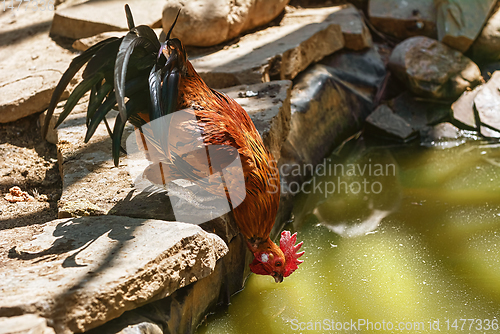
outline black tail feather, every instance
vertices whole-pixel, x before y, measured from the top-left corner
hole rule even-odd
[[[89,141],[102,121],[106,121],[106,116],[111,109],[118,105],[119,114],[116,118],[113,131],[106,125],[112,139],[113,160],[116,166],[119,161],[120,151],[124,151],[121,145],[121,141],[126,122],[130,122],[137,127],[143,126],[147,122],[137,113],[144,112],[149,115],[150,121],[171,113],[176,110],[180,79],[179,60],[177,52],[163,54],[164,47],[172,47],[172,41],[181,43],[177,40],[168,40],[179,16],[179,12],[167,35],[167,40],[163,45],[150,27],[142,25],[136,27],[129,6],[125,5],[125,9],[128,25],[130,31],[122,38],[113,37],[96,44],[74,59],[62,77],[55,90],[49,107],[42,135],[46,136],[48,125],[58,101],[70,81],[83,66],[87,64],[82,74],[83,80],[71,93],[57,122],[56,126],[60,125],[87,91],[91,90],[87,113],[87,131],[85,137],[85,142]],[[129,98],[125,104],[125,97]]]

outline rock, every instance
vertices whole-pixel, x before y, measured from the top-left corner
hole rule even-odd
[[[471,58],[475,61],[483,63],[490,61],[495,61],[500,59],[500,3],[497,2],[496,7],[492,10],[492,14],[487,21],[480,34],[475,40],[469,50]]]
[[[497,0],[436,0],[437,23],[438,39],[443,43],[459,51],[463,52],[467,51],[479,34]]]
[[[406,40],[396,46],[391,55],[388,66],[397,78],[406,83],[410,90],[417,95],[439,99],[456,99],[463,91],[480,83],[481,77],[480,71],[477,65],[459,52],[452,49],[441,43],[426,37],[414,37]]]
[[[90,47],[104,40],[112,37],[116,37],[120,38],[126,35],[126,32],[120,31],[112,31],[108,32],[105,32],[89,37],[76,40],[72,45],[73,48],[80,51],[85,51]],[[153,29],[159,37],[162,32],[162,28],[156,28],[158,29]]]
[[[125,33],[127,32],[119,31],[109,31],[111,32],[107,32],[99,33],[99,34],[84,38],[77,39],[72,45],[73,48],[80,51],[84,51],[88,49],[90,47],[104,40],[109,38],[114,37],[120,38],[127,34]]]
[[[434,4],[434,0],[421,0],[417,1],[399,0],[369,0],[368,13],[370,21],[379,31],[399,39],[404,39],[415,36],[425,36],[433,38],[437,37],[436,22],[436,17]]]
[[[125,197],[132,187],[132,180],[127,171],[126,161],[122,159],[119,167],[115,167],[111,155],[111,140],[104,124],[101,123],[89,142],[85,145],[84,140],[86,129],[86,116],[87,100],[83,98],[59,128],[54,130],[53,126],[62,111],[62,106],[56,109],[49,128],[47,139],[57,145],[59,165],[63,186],[62,194],[59,203],[59,218],[87,213],[92,214],[106,214],[117,202]],[[117,111],[110,111],[106,117],[112,129]],[[127,126],[124,133],[125,138],[133,131],[132,126]],[[43,113],[41,119],[41,124],[45,123]]]
[[[0,80],[0,123],[11,122],[41,111],[47,108],[53,91],[62,73],[75,55],[62,47],[48,37],[47,32],[50,25],[51,11],[33,13],[28,11],[19,16],[15,21],[9,24],[4,21],[8,16],[4,14],[0,20],[0,33],[2,37],[0,52],[0,71],[1,75]],[[66,99],[68,95],[66,91],[62,96]]]
[[[46,319],[33,314],[25,314],[25,315],[9,317],[4,317],[0,318],[0,334],[55,334],[55,332],[52,328],[47,326],[47,322]]]
[[[363,76],[351,78],[350,82],[340,79],[335,68],[317,63],[299,75],[292,90],[291,103],[291,121],[290,132],[282,150],[282,166],[283,176],[282,184],[283,192],[287,192],[287,183],[303,181],[306,175],[301,175],[297,178],[290,175],[290,168],[296,165],[312,164],[313,166],[319,163],[338,145],[345,139],[360,129],[364,120],[373,108],[372,99],[376,90],[372,87],[372,94],[366,94],[366,83],[360,84],[363,80]]]
[[[426,128],[420,132],[421,141],[421,145],[428,147],[435,147],[446,148],[455,147],[460,145],[466,142],[467,137],[464,132],[464,131],[451,124],[452,123],[445,122]]]
[[[142,0],[111,0],[105,1],[95,0],[91,0],[55,12],[50,32],[51,35],[56,35],[76,39],[90,37],[104,32],[113,31],[128,31],[128,27],[124,9],[125,4],[129,4],[136,25],[147,25],[153,28],[159,28],[161,25],[161,14],[164,1],[160,0],[156,0],[148,1],[147,7]]]
[[[496,71],[491,78],[478,92],[474,99],[475,110],[477,111],[478,118],[480,121],[480,126],[479,131],[483,136],[487,137],[500,138],[500,115],[499,111],[500,101],[500,71]]]
[[[357,52],[342,50],[324,58],[320,63],[328,66],[330,72],[333,73],[340,79],[350,83],[356,85],[357,89],[363,91],[363,93],[369,96],[373,96],[377,93],[378,89],[385,77],[386,73],[386,69],[383,61],[380,55],[373,47],[369,49]]]
[[[370,114],[366,120],[366,126],[367,132],[380,136],[403,141],[406,142],[415,138],[418,133],[408,122],[400,116],[396,114],[386,105],[381,105],[371,114]]]
[[[412,94],[407,91],[395,98],[389,101],[388,105],[394,113],[400,116],[416,130],[422,130],[428,127],[429,124],[436,124],[442,121],[450,115],[450,104],[437,101],[436,102],[414,97]]]
[[[126,311],[170,295],[177,289],[204,278],[213,272],[217,261],[229,251],[226,245],[217,235],[207,233],[197,226],[183,223],[110,216],[102,217],[89,217],[51,221],[43,225],[43,232],[31,241],[16,240],[18,244],[8,255],[18,261],[9,261],[0,274],[0,289],[2,296],[0,300],[0,316],[9,316],[14,312],[18,314],[34,313],[49,319],[57,333],[83,332],[119,316]],[[9,237],[9,230],[2,233],[2,241]]]
[[[499,92],[500,84],[500,71],[495,71],[487,83],[481,86],[476,87],[473,91],[465,92],[452,106],[452,115],[454,123],[461,128],[468,130],[476,131],[484,137],[496,138],[500,138],[500,118],[498,115],[498,106],[500,102],[500,96]]]
[[[312,63],[317,62],[325,56],[331,54],[344,46],[344,40],[340,26],[326,20],[320,23],[316,23],[317,17],[302,17],[300,22],[275,26],[241,37],[238,41],[226,46],[217,52],[209,53],[205,50],[192,52],[190,60],[200,75],[210,87],[221,88],[245,84],[267,82],[272,79],[281,80],[290,80]],[[337,7],[324,8],[324,17],[339,10]]]
[[[454,124],[460,128],[472,131],[478,130],[477,129],[475,114],[473,108],[474,104],[474,100],[478,92],[481,90],[482,86],[478,86],[473,90],[464,92],[457,101],[454,102],[451,107],[452,111],[453,124]]]
[[[260,134],[266,146],[270,151],[278,162],[280,156],[281,148],[289,133],[291,112],[290,111],[290,94],[292,82],[288,80],[282,81],[273,81],[266,83],[251,85],[244,85],[227,88],[220,90],[230,97],[236,100],[248,113]]]
[[[312,18],[316,18],[315,22],[319,23],[325,20],[340,25],[345,41],[345,48],[356,51],[362,50],[372,46],[372,38],[368,28],[365,23],[363,18],[357,9],[352,4],[345,4],[347,5],[338,6],[336,11],[330,12],[329,10],[325,11],[325,8],[308,8],[290,11],[285,16],[282,24],[295,23],[303,19],[310,20]]]
[[[102,215],[106,213],[96,205],[91,203],[88,199],[84,198],[73,201],[69,201],[65,202],[63,206],[59,209],[58,214],[58,218],[73,218],[85,216],[89,216]]]
[[[178,290],[168,297],[148,304],[134,310],[128,311],[118,318],[88,332],[86,334],[116,333],[125,334],[136,334],[193,333],[195,329],[206,317],[208,313],[214,310],[216,305],[227,305],[229,296],[241,290],[245,279],[249,273],[248,265],[252,260],[252,255],[246,251],[246,243],[240,234],[229,245],[229,253],[217,262],[214,272],[205,278]]]
[[[215,1],[197,0],[187,2],[179,0],[167,0],[163,12],[163,17],[162,22],[165,33],[168,33],[176,17],[177,13],[181,10],[174,30],[173,31],[173,36],[179,38],[185,45],[200,46],[213,46],[234,38],[244,32],[268,23],[279,15],[290,0],[269,0],[265,1],[247,0],[238,1],[220,0]]]

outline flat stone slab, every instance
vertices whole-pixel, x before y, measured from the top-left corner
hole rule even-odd
[[[391,139],[399,140],[405,142],[415,138],[418,133],[405,119],[393,112],[386,104],[381,105],[372,113],[366,118],[367,129],[374,134]]]
[[[288,134],[290,127],[290,119],[291,115],[290,106],[290,97],[292,82],[288,80],[283,80],[251,85],[241,85],[220,90],[237,101],[245,110],[253,121],[263,140],[265,145],[271,151],[276,161],[280,160],[281,148]]]
[[[0,334],[56,334],[53,328],[47,326],[47,321],[45,318],[32,314],[27,314],[20,316],[8,317],[4,317],[0,318]]]
[[[89,37],[78,39],[74,42],[73,41],[72,47],[77,50],[81,51],[85,51],[90,47],[104,40],[109,38],[114,37],[120,38],[126,35],[126,31],[108,31],[110,32],[105,32]],[[155,28],[157,29],[153,29],[158,37],[159,37],[163,29],[159,28]]]
[[[184,223],[111,216],[55,220],[42,225],[44,231],[32,240],[13,240],[18,245],[9,252],[10,260],[4,265],[0,274],[0,317],[32,313],[48,319],[50,324],[58,334],[86,331],[119,316],[124,312],[155,300],[168,296],[178,289],[207,276],[214,271],[217,260],[229,252],[226,244],[216,235],[207,233],[197,226]],[[2,240],[8,240],[10,230],[0,231]]]
[[[373,43],[371,35],[367,26],[366,25],[362,16],[356,7],[351,4],[347,4],[342,6],[334,7],[338,10],[333,10],[329,7],[325,8],[315,8],[301,9],[288,12],[283,19],[283,24],[289,24],[304,20],[308,20],[317,23],[328,21],[340,25],[344,38],[345,44],[345,48],[356,51],[371,47]]]
[[[128,31],[128,27],[124,8],[125,4],[129,4],[136,25],[147,25],[151,27],[157,28],[161,27],[162,12],[164,3],[164,0],[151,0],[146,3],[141,0],[109,0],[105,1],[95,0],[91,0],[62,10],[57,10],[54,15],[50,33],[56,35],[76,39],[88,37],[96,35],[100,33],[111,31]]]
[[[389,101],[388,105],[394,112],[396,114],[400,116],[404,119],[416,130],[422,130],[428,127],[429,124],[436,124],[448,118],[450,114],[450,104],[431,101],[413,96],[410,92],[406,91],[395,98]]]
[[[190,59],[194,67],[209,86],[215,88],[222,88],[244,84],[251,84],[267,82],[273,79],[292,79],[311,64],[344,47],[344,39],[340,25],[327,20],[317,23],[318,19],[316,15],[306,16],[289,25],[285,14],[284,25],[270,27],[242,37],[236,42],[226,46],[219,51],[209,53],[205,50],[193,50]],[[340,7],[325,7],[323,11],[325,19],[330,14],[338,11]]]
[[[57,108],[51,121],[47,138],[51,142],[57,145],[59,165],[63,185],[63,189],[59,204],[59,218],[79,216],[78,212],[86,212],[93,215],[105,214],[132,189],[132,180],[127,172],[125,159],[121,159],[120,166],[115,168],[112,158],[111,139],[104,124],[102,122],[89,142],[85,145],[84,140],[86,129],[86,116],[87,102],[84,98],[75,108],[75,109],[57,129],[52,129],[62,110],[63,103]],[[113,128],[115,116],[119,113],[113,110],[108,113],[107,118],[111,128]],[[131,133],[133,127],[129,126],[125,128],[124,137]],[[40,123],[44,123],[44,114],[42,114]],[[83,207],[81,203],[88,203],[87,207]]]
[[[49,11],[32,13],[30,8],[25,13],[24,8],[28,3],[26,3],[12,22],[6,21],[13,15],[5,13],[0,19],[0,33],[2,37],[0,44],[0,123],[11,122],[38,112],[42,111],[48,107],[52,93],[62,74],[75,55],[57,44],[48,36],[48,32],[53,12]],[[67,97],[67,92],[62,96]]]
[[[420,0],[416,1],[402,0],[370,0],[368,6],[368,13],[370,21],[379,31],[395,37],[399,39],[404,39],[415,36],[425,36],[433,38],[437,37],[435,0]]]

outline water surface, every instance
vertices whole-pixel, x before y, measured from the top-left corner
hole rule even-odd
[[[459,332],[464,333],[499,333],[500,301],[500,148],[475,142],[448,149],[416,147],[366,147],[359,141],[346,159],[331,158],[311,181],[296,199],[293,225],[285,228],[296,230],[304,244],[304,262],[295,273],[277,285],[271,277],[252,275],[241,293],[233,297],[227,312],[213,315],[198,330],[199,334],[244,333],[305,333],[342,332],[390,333],[394,332],[415,333]]]

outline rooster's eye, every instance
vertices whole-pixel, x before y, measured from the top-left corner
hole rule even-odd
[[[275,266],[279,267],[283,264],[282,263],[278,261],[278,262],[275,263]]]

